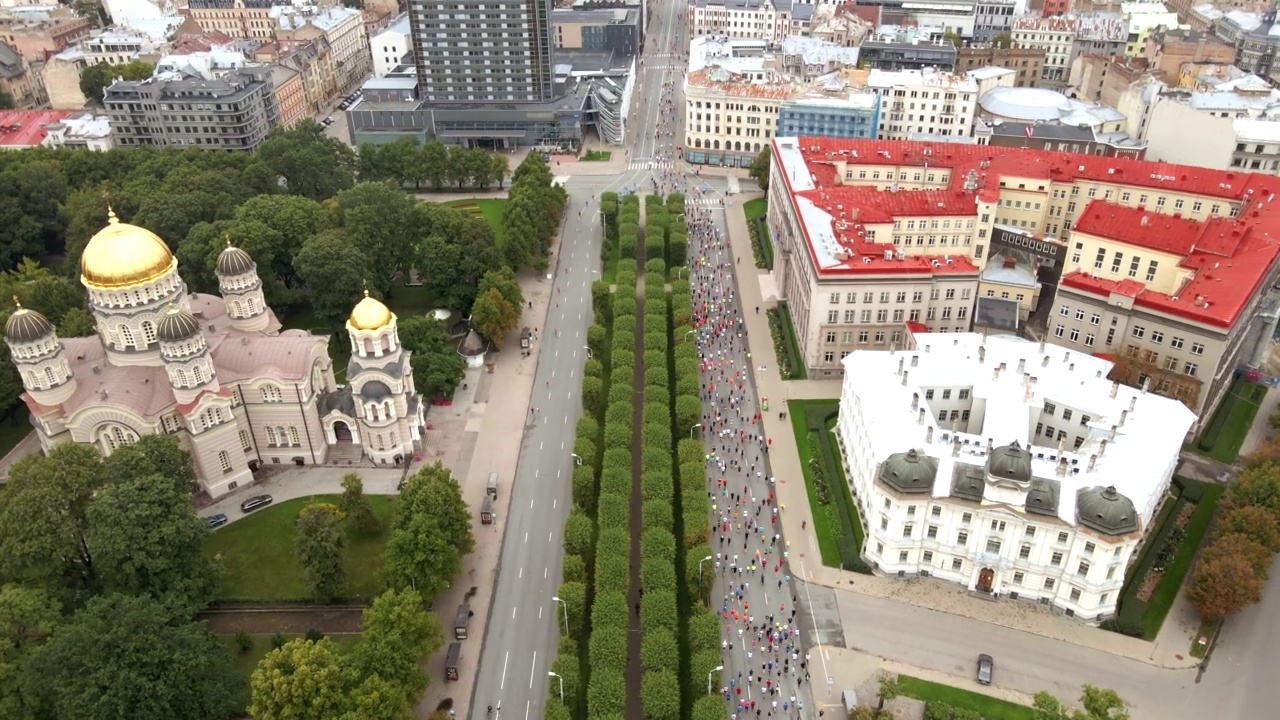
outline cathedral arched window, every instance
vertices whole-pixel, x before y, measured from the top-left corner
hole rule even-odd
[[[137,442],[138,436],[130,429],[118,424],[105,425],[99,430],[98,437],[100,448],[107,456],[120,447]]]
[[[267,426],[265,430],[267,435],[268,445],[274,447],[278,445],[277,436],[273,427]]]
[[[57,380],[54,369],[51,367],[45,367],[45,377],[47,384],[51,387],[57,383]]]
[[[147,344],[155,343],[156,339],[156,332],[154,324],[148,320],[141,323],[141,327],[144,339]]]
[[[261,393],[263,402],[273,403],[282,402],[282,394],[280,388],[274,385],[268,384],[262,386]]]
[[[249,315],[256,315],[259,311],[256,301],[255,297],[250,297],[246,299]]]
[[[28,388],[39,388],[39,382],[37,374],[34,372],[26,372],[26,384]]]
[[[230,472],[232,469],[231,461],[229,455],[226,451],[219,451],[218,456],[219,463],[221,468],[224,473]]]
[[[239,300],[232,301],[232,317],[239,318],[244,317],[243,307]]]
[[[177,384],[181,387],[185,387],[189,385],[187,374],[184,369],[179,368],[176,371]]]
[[[193,375],[196,384],[200,384],[205,382],[204,372],[202,366],[197,365],[192,368]]]
[[[289,426],[289,434],[290,444],[294,446],[300,446],[300,439],[298,430],[296,426]]]
[[[135,339],[132,330],[127,325],[121,324],[118,328],[119,339],[122,346],[135,346]]]

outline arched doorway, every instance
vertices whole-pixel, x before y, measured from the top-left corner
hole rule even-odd
[[[994,570],[990,568],[982,568],[979,573],[976,588],[979,592],[988,593],[992,591],[994,580]]]
[[[343,421],[338,420],[333,423],[333,429],[335,437],[338,442],[348,442],[352,441],[352,434],[349,426]]]

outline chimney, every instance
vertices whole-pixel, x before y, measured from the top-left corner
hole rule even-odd
[[[1117,433],[1118,425],[1112,425],[1110,431],[1109,439],[1114,441]]]
[[[1031,383],[1027,382],[1024,397],[1024,402],[1029,403],[1031,402],[1034,396],[1034,389]]]
[[[902,386],[907,386],[908,382],[909,372],[905,371],[902,374]]]
[[[920,408],[918,416],[918,424],[923,425],[925,424],[926,411],[924,408]]]
[[[902,375],[903,372],[905,359],[903,358],[899,358],[897,373],[898,375]]]
[[[1105,450],[1108,443],[1108,439],[1103,439],[1100,444],[1098,455],[1100,457],[1105,454]]]
[[[1095,378],[1097,379],[1101,379],[1102,377],[1102,372],[1103,371],[1099,370],[1095,373]]]
[[[1113,381],[1112,390],[1111,388],[1110,397],[1113,399],[1117,397],[1118,392],[1120,384],[1118,381]]]
[[[994,451],[994,444],[992,438],[988,438],[987,447],[987,453],[990,454]]]
[[[1065,448],[1066,438],[1064,434],[1063,436],[1059,438],[1058,443],[1058,452],[1061,453],[1065,452]]]
[[[1122,410],[1119,421],[1119,426],[1124,426],[1129,410]]]
[[[1140,225],[1143,227],[1147,227],[1149,223],[1149,217],[1144,215],[1140,220]]]
[[[911,367],[917,367],[919,358],[918,355],[913,355],[911,358]]]
[[[1134,412],[1136,405],[1137,397],[1136,395],[1131,397],[1131,401],[1128,410],[1130,412]]]
[[[952,453],[952,457],[959,457],[961,450],[962,445],[961,440],[958,435],[953,436]]]
[[[1060,477],[1064,477],[1067,473],[1068,466],[1066,456],[1060,456],[1056,470],[1056,474]]]
[[[1047,367],[1050,361],[1050,357],[1046,354],[1043,358],[1042,363],[1042,367]]]
[[[1070,352],[1068,351],[1064,353],[1063,362],[1068,362],[1070,358]]]
[[[926,431],[926,444],[932,444],[934,429],[932,426],[929,426]]]
[[[1097,460],[1099,456],[1096,454],[1090,456],[1089,465],[1088,463],[1087,472],[1093,472],[1095,468]]]
[[[984,364],[985,360],[985,347],[980,345],[978,352],[979,364]]]
[[[1045,352],[1045,348],[1046,344],[1044,339],[1042,338],[1039,344],[1039,346],[1038,351],[1043,354]]]
[[[919,409],[919,393],[913,393],[912,398],[911,409],[913,412]]]
[[[1074,363],[1070,363],[1069,366],[1069,371],[1074,371]]]
[[[1025,372],[1025,367],[1026,363],[1025,358],[1020,358],[1017,369],[1017,373],[1022,374]]]
[[[1017,258],[1013,256],[1006,256],[1003,261],[1003,267],[1009,269],[1016,268],[1017,264]]]
[[[998,381],[1000,377],[1001,371],[1004,365],[1002,364],[994,369],[993,376],[993,381]]]
[[[1149,376],[1144,379],[1141,387],[1141,391],[1144,395],[1148,392],[1150,384],[1150,378]]]

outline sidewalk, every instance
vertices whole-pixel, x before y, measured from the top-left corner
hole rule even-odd
[[[864,575],[823,566],[818,554],[816,537],[812,529],[801,529],[801,524],[814,528],[791,422],[778,419],[776,411],[763,414],[766,432],[773,442],[770,459],[776,478],[785,537],[790,538],[788,544],[806,580],[842,590],[883,597],[1008,627],[1130,658],[1166,668],[1192,668],[1200,662],[1187,654],[1196,628],[1186,629],[1185,622],[1178,622],[1177,603],[1155,644],[1094,628],[1052,613],[1041,605],[1011,601],[992,602],[971,597],[963,587],[930,579],[901,580]],[[838,398],[840,380],[784,381],[778,376],[776,356],[764,310],[777,304],[774,300],[762,300],[762,287],[775,287],[769,271],[756,269],[748,240],[749,235],[741,205],[762,194],[746,193],[737,197],[734,206],[726,209],[728,232],[736,258],[742,306],[748,310],[745,315],[752,356],[752,369],[759,394],[769,397],[780,409],[788,398]],[[761,306],[759,315],[749,310]]]

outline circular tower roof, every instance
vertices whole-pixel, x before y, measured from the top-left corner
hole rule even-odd
[[[53,333],[55,329],[51,322],[40,312],[23,308],[15,297],[16,310],[7,320],[4,327],[5,338],[11,342],[31,342],[47,336]]]
[[[1020,483],[1029,483],[1032,477],[1031,464],[1031,454],[1016,441],[1009,445],[996,448],[992,451],[987,464],[987,472],[992,478],[1010,480]]]
[[[370,297],[366,289],[364,298],[356,305],[352,311],[348,323],[357,330],[375,330],[387,326],[392,321],[392,313],[388,307],[377,299]]]
[[[254,270],[255,265],[250,255],[245,251],[232,245],[229,237],[226,245],[217,258],[215,269],[216,274],[225,276],[245,274]]]
[[[200,324],[189,311],[175,305],[169,308],[165,315],[161,317],[157,324],[156,333],[159,340],[163,341],[176,342],[188,339],[200,333]]]
[[[920,453],[915,449],[911,449],[906,452],[890,455],[883,463],[880,476],[882,480],[901,492],[924,492],[932,489],[938,469],[938,459]]]
[[[1077,498],[1077,517],[1081,524],[1110,535],[1121,535],[1139,530],[1136,509],[1131,500],[1118,492],[1114,486],[1080,489]]]
[[[126,223],[119,222],[114,212],[108,210],[108,225],[92,237],[86,246],[81,256],[82,282],[87,286],[99,289],[119,289],[139,286],[153,281],[176,269],[176,260],[163,240],[145,228]]]

